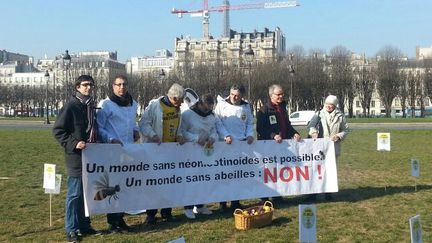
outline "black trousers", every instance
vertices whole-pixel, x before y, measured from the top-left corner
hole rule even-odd
[[[125,213],[109,213],[111,214],[107,214],[107,223],[113,225],[118,225],[118,222],[122,220],[123,220],[124,214]]]
[[[172,208],[164,208],[160,210],[160,211],[162,218],[167,218],[172,216]],[[152,209],[150,210],[146,210],[146,214],[150,217],[155,217],[157,213],[157,209]]]

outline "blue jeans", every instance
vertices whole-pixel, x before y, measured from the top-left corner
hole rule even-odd
[[[83,186],[81,177],[74,177],[68,176],[67,183],[67,192],[65,208],[65,228],[67,235],[71,232],[84,231],[90,228],[90,219],[87,217],[85,217],[84,207]]]

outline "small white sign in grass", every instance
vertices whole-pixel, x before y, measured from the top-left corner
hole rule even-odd
[[[410,229],[411,243],[422,243],[422,229],[420,221],[420,215],[417,215],[409,219]]]
[[[391,151],[390,134],[391,133],[377,133],[377,150],[380,151]]]
[[[169,243],[185,243],[185,241],[184,237],[180,237],[180,238],[170,241],[166,242]]]
[[[55,180],[56,166],[55,164],[51,164],[45,163],[44,166],[44,171],[43,184],[43,188],[48,189],[55,189]]]
[[[60,194],[60,192],[62,176],[61,174],[56,174],[55,177],[55,187],[56,188],[52,189],[45,188],[45,193],[48,194]]]
[[[299,207],[299,242],[317,242],[316,231],[317,220],[316,213],[316,206],[314,205],[306,205],[300,204]]]
[[[420,177],[420,163],[418,159],[411,159],[411,173],[413,177],[418,177],[416,178]]]
[[[44,165],[44,169],[43,188],[45,189],[45,193],[49,193],[49,222],[50,228],[52,225],[52,195],[54,194],[58,194],[60,193],[61,181],[61,177],[63,177],[59,174],[58,176],[56,173],[56,166],[55,164],[51,164],[45,163]]]

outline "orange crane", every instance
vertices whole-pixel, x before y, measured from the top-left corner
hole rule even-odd
[[[229,10],[261,9],[282,8],[294,7],[301,6],[295,1],[280,1],[276,2],[268,1],[260,3],[234,5],[229,5],[229,0],[224,0],[223,5],[214,7],[208,7],[208,0],[203,0],[203,8],[195,10],[184,10],[172,8],[171,13],[173,14],[177,14],[180,19],[184,14],[190,14],[191,17],[203,17],[203,34],[204,38],[209,38],[209,24],[210,12],[224,12],[224,17],[223,19],[224,23],[224,27],[223,36],[228,37],[230,32],[229,21]]]

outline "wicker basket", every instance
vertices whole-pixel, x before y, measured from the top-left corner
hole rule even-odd
[[[273,212],[274,210],[273,205],[270,201],[266,201],[263,206],[258,206],[248,208],[243,210],[239,209],[235,209],[234,214],[235,224],[235,228],[239,230],[247,230],[251,228],[257,228],[265,226],[271,223],[272,222]],[[266,206],[270,207],[270,210],[268,212],[264,212],[264,211],[263,207]],[[256,215],[252,215],[252,212],[258,212],[258,214]],[[246,216],[244,213],[246,210],[248,213]]]

